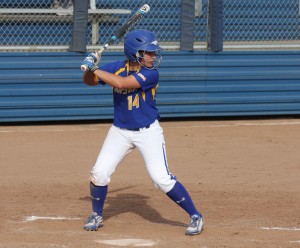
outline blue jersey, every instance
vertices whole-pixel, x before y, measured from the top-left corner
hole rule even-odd
[[[126,77],[132,74],[140,84],[141,88],[135,89],[123,89],[113,88],[114,112],[114,125],[118,127],[130,129],[146,127],[152,123],[157,119],[159,119],[159,114],[156,105],[156,91],[158,87],[159,74],[156,69],[150,70],[142,68],[137,72],[129,71],[129,66],[128,61],[118,61],[101,66],[100,69],[120,76]],[[98,83],[103,83],[100,79]]]

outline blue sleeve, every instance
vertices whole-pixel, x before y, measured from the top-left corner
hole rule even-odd
[[[156,87],[157,84],[159,80],[159,74],[157,70],[155,69],[153,70],[143,69],[139,72],[135,72],[137,73],[132,74],[140,84],[143,91],[146,91],[155,87]]]
[[[98,68],[100,69],[107,72],[111,72],[112,74],[113,70],[113,67],[114,69],[113,63],[110,63],[103,65]]]
[[[110,64],[106,64],[99,67],[99,69],[100,69],[107,72],[114,73],[112,69],[113,69],[112,63],[108,63]],[[102,81],[102,80],[98,78],[98,82],[103,85],[107,84],[106,83]]]
[[[125,67],[126,61],[114,61],[116,62],[112,62],[101,66],[98,68],[100,69],[107,72],[114,74],[121,69]],[[98,82],[101,84],[105,85],[105,83],[101,80],[99,78]]]

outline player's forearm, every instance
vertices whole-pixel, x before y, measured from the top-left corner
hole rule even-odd
[[[98,69],[99,70],[95,70],[94,73],[100,80],[109,85],[113,87],[118,88],[121,86],[122,82],[121,82],[123,78],[117,75]]]
[[[140,88],[140,86],[136,79],[132,76],[126,77],[119,76],[102,70],[98,69],[94,71],[94,73],[100,80],[109,85],[115,88],[125,89],[126,88]]]

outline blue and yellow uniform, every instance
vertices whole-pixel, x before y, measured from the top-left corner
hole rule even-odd
[[[113,88],[114,112],[114,125],[121,128],[132,129],[145,127],[150,125],[156,120],[160,118],[156,104],[156,91],[158,87],[159,73],[157,69],[149,70],[142,67],[139,71],[135,72],[129,70],[129,65],[128,61],[118,61],[101,66],[100,69],[117,75],[125,77],[130,75],[134,76],[141,86],[141,88],[135,89],[123,89]],[[100,80],[99,83],[104,84]]]
[[[103,225],[103,210],[109,184],[113,174],[121,162],[133,149],[137,148],[141,154],[145,162],[145,166],[155,186],[163,192],[173,201],[185,210],[191,218],[191,222],[186,230],[185,234],[190,235],[198,234],[202,231],[204,223],[202,215],[196,208],[190,196],[184,186],[170,173],[168,165],[163,130],[159,123],[159,114],[156,105],[156,92],[158,87],[159,75],[157,68],[161,58],[159,51],[161,50],[153,33],[145,30],[136,30],[128,33],[124,40],[124,52],[128,60],[114,62],[104,65],[99,68],[95,62],[98,58],[96,53],[92,54],[85,59],[84,63],[89,69],[90,73],[94,73],[98,78],[99,84],[107,84],[111,86],[113,90],[114,112],[114,123],[109,130],[95,164],[90,175],[90,187],[93,212],[85,223],[84,230],[96,230]],[[93,76],[94,80],[92,86],[98,84]]]

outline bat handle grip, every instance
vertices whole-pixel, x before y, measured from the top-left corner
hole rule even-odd
[[[103,46],[99,51],[97,51],[98,56],[100,57],[103,52],[105,51],[108,46],[109,45],[105,46],[107,45]]]

